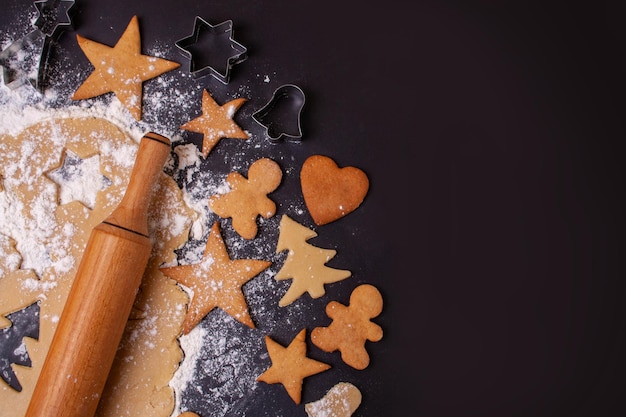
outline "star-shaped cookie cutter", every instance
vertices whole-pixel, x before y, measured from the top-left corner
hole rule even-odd
[[[33,25],[35,29],[23,37],[15,41],[5,49],[0,52],[0,83],[12,89],[25,85],[30,85],[37,91],[41,93],[44,89],[45,79],[51,42],[61,34],[65,29],[73,27],[69,11],[75,5],[75,0],[38,0],[33,3],[38,11],[38,16]],[[36,77],[32,69],[37,66]]]
[[[236,64],[243,62],[247,57],[247,48],[233,39],[233,23],[231,19],[216,25],[212,25],[197,15],[194,22],[194,30],[191,35],[175,42],[181,53],[190,60],[190,72],[193,78],[201,78],[210,74],[226,85],[229,81],[231,69]]]
[[[34,4],[39,13],[34,25],[43,33],[50,37],[54,37],[58,35],[64,30],[73,28],[72,20],[69,14],[71,8],[75,5],[75,0],[38,0]]]
[[[0,82],[7,87],[14,90],[25,85],[29,85],[39,92],[43,91],[44,71],[49,51],[49,47],[46,36],[38,30],[34,30],[23,37],[18,39],[12,43],[5,49],[0,52]],[[37,67],[36,71],[33,69]]]

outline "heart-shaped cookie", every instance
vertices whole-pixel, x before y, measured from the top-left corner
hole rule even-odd
[[[300,175],[301,187],[305,203],[315,223],[319,226],[332,222],[350,213],[360,206],[369,189],[369,180],[367,176],[361,169],[349,166],[341,168],[331,158],[321,155],[311,155],[303,164]]]

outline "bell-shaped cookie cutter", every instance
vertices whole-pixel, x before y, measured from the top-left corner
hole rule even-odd
[[[302,138],[301,119],[301,114],[305,101],[305,95],[301,88],[292,84],[286,84],[277,88],[274,92],[271,98],[263,107],[252,114],[252,118],[259,124],[264,127],[270,140],[277,141],[284,136],[293,140],[298,141]]]
[[[197,15],[194,22],[194,29],[192,34],[175,42],[181,53],[190,60],[189,71],[194,79],[201,78],[210,74],[226,85],[229,81],[231,70],[234,65],[243,62],[247,57],[247,48],[233,39],[233,23],[231,19],[216,25],[212,25]],[[199,63],[207,53],[204,49],[209,50],[208,54],[214,53],[218,58],[211,59],[211,63]],[[218,65],[223,66],[223,70],[217,69]],[[209,61],[205,57],[203,61]]]

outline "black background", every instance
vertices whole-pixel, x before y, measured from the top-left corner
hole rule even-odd
[[[376,319],[386,332],[382,342],[367,345],[373,361],[367,370],[349,374],[363,391],[363,404],[354,416],[538,416],[614,416],[626,414],[625,308],[623,171],[626,93],[624,84],[626,3],[617,1],[599,1],[578,5],[569,2],[423,1],[402,2],[314,1],[78,1],[73,26],[83,36],[113,45],[134,13],[140,17],[143,44],[172,43],[190,34],[196,14],[214,23],[233,19],[236,40],[248,48],[249,59],[233,68],[230,85],[237,85],[247,71],[277,72],[269,86],[259,82],[257,100],[249,109],[259,108],[273,88],[285,83],[296,83],[308,95],[302,122],[303,147],[293,151],[298,159],[315,152],[331,156],[341,165],[355,165],[366,171],[372,184],[364,204],[350,216],[322,229],[329,242],[340,235],[343,260],[350,263],[358,280],[375,284],[385,296],[384,313]],[[72,34],[61,37],[60,44],[81,63],[85,64]],[[4,16],[32,8],[32,3],[12,0]],[[281,402],[259,406],[259,415],[272,415]],[[350,286],[329,294],[346,303]],[[212,89],[228,88],[208,79]]]

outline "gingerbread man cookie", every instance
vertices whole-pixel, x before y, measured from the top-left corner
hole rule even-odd
[[[363,284],[354,289],[350,297],[350,304],[345,306],[338,302],[332,301],[326,306],[326,314],[334,321],[327,327],[316,327],[311,334],[311,340],[319,348],[326,352],[340,351],[342,359],[348,365],[359,370],[365,369],[369,364],[369,356],[365,347],[365,343],[368,339],[373,342],[381,341],[383,335],[382,328],[369,320],[379,315],[382,311],[383,299],[377,288],[369,284]]]
[[[247,179],[238,172],[232,172],[228,175],[226,180],[231,190],[227,193],[210,197],[208,201],[209,207],[219,216],[223,218],[232,218],[232,225],[239,235],[246,239],[253,239],[257,233],[257,225],[256,220],[259,215],[267,219],[276,213],[276,205],[267,195],[276,189],[282,180],[282,171],[277,163],[267,158],[261,158],[250,166]]]

